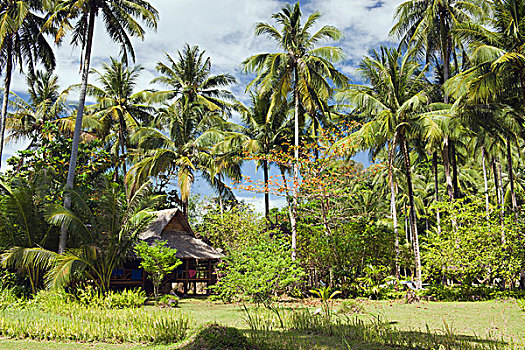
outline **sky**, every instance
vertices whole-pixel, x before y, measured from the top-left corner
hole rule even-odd
[[[187,44],[199,46],[211,58],[213,74],[232,73],[237,79],[239,83],[230,89],[241,102],[246,102],[245,90],[250,78],[241,72],[241,62],[253,54],[276,51],[276,45],[267,38],[254,35],[255,23],[263,21],[274,24],[271,18],[272,14],[278,12],[288,1],[270,0],[150,0],[150,3],[161,13],[157,32],[148,31],[144,41],[134,40],[136,62],[145,68],[137,84],[141,89],[156,88],[149,83],[156,75],[155,66],[158,61],[165,61],[165,52],[173,56]],[[355,69],[361,59],[370,49],[377,48],[383,44],[392,44],[393,40],[388,34],[393,22],[393,15],[396,8],[403,0],[309,0],[300,2],[304,18],[317,9],[321,14],[317,29],[324,25],[333,25],[343,32],[344,36],[340,42],[327,44],[342,47],[346,59],[336,66],[355,83],[359,78]],[[64,88],[80,82],[79,60],[80,56],[80,49],[65,42],[56,51],[57,63],[56,72],[59,77],[59,83]],[[109,56],[119,57],[119,46],[111,42],[105,33],[102,23],[98,20],[95,31],[91,67],[100,70],[109,60]],[[254,205],[257,211],[263,211],[263,196],[243,191],[236,191],[237,198]],[[13,76],[12,90],[19,94],[26,90],[25,78],[18,73]],[[25,146],[23,142],[19,144],[8,144],[2,159],[2,168],[6,159]],[[198,178],[192,190],[204,196],[212,195],[211,190]],[[242,172],[251,177],[261,177],[254,165],[246,165]],[[282,206],[285,199],[272,197],[271,206]],[[368,161],[366,153],[361,153],[355,158],[367,165]],[[91,76],[90,83],[96,83]]]

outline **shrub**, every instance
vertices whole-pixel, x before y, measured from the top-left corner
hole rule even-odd
[[[196,335],[192,343],[186,348],[189,350],[195,349],[196,350],[243,350],[254,349],[250,345],[247,339],[239,330],[235,328],[222,326],[217,324],[210,324],[204,326]]]
[[[122,291],[110,291],[103,295],[90,285],[88,285],[82,288],[78,288],[75,293],[76,297],[80,304],[91,306],[96,306],[102,308],[114,309],[133,308],[142,307],[147,299],[146,293],[140,288],[134,289],[126,289]]]
[[[158,300],[157,299],[156,305],[162,307],[170,307],[174,308],[178,307],[179,299],[177,296],[173,295],[167,295],[169,294],[161,296]]]
[[[228,301],[245,298],[257,303],[266,303],[273,297],[293,289],[294,285],[299,282],[304,275],[304,271],[297,262],[292,260],[288,242],[284,239],[264,237],[241,250],[229,251],[228,254],[218,266],[219,281],[214,288],[224,300]]]
[[[155,299],[157,299],[159,295],[159,289],[163,280],[167,274],[171,273],[178,266],[183,263],[176,256],[177,250],[168,246],[166,241],[156,241],[152,246],[143,241],[135,246],[135,252],[142,260],[140,266],[148,273],[148,277],[153,282]]]
[[[0,288],[0,309],[11,308],[19,308],[24,306],[25,304],[25,300],[23,297],[19,297],[17,294],[16,289],[13,287],[9,288],[5,287],[6,288]]]
[[[138,308],[144,305],[144,304],[147,299],[146,293],[141,289],[127,289],[120,292],[115,292],[111,291],[106,294],[104,298],[104,303],[107,308],[113,309],[134,308]]]

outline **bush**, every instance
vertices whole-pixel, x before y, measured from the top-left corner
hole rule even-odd
[[[222,326],[217,324],[210,324],[204,326],[196,335],[192,343],[185,349],[192,350],[243,350],[254,349],[250,345],[247,339],[239,330],[235,328]]]
[[[297,262],[292,260],[288,242],[284,239],[264,237],[241,250],[229,251],[228,254],[218,266],[219,281],[214,288],[224,300],[229,301],[236,299],[248,299],[257,303],[267,303],[271,298],[292,290],[305,274]]]
[[[177,296],[173,295],[167,295],[169,294],[161,296],[158,300],[157,299],[156,305],[162,307],[169,307],[174,308],[178,307],[179,299]]]
[[[136,308],[143,306],[147,298],[146,294],[141,288],[133,289],[126,289],[122,291],[110,291],[104,295],[102,295],[94,288],[90,285],[85,286],[87,287],[77,289],[75,293],[78,301],[83,305],[94,306],[111,309]]]
[[[482,286],[452,286],[434,285],[426,288],[418,293],[419,296],[428,297],[433,300],[442,301],[483,301],[496,299],[525,298],[525,291],[509,291],[507,290],[503,291],[496,287]]]
[[[24,306],[25,304],[25,300],[23,297],[19,297],[16,291],[16,288],[13,287],[9,288],[5,287],[7,288],[0,288],[0,309],[11,308],[20,308]]]

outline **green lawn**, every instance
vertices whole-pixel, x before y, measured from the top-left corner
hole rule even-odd
[[[464,302],[424,302],[416,304],[405,304],[401,302],[375,301],[361,301],[364,311],[357,317],[366,320],[379,316],[403,330],[410,331],[425,331],[427,326],[433,331],[438,330],[444,330],[445,324],[457,334],[468,336],[474,336],[485,339],[489,337],[514,341],[524,347],[525,342],[525,313],[519,309],[514,301]],[[188,315],[198,324],[213,322],[246,330],[248,328],[244,320],[241,305],[219,303],[202,300],[183,300],[180,304],[180,310]],[[139,344],[109,344],[34,342],[35,341],[2,339],[0,343],[0,349],[36,349],[73,349],[77,350],[90,349],[173,349],[175,346],[147,346]],[[333,349],[340,348],[339,340],[328,337],[310,336],[304,335],[303,338],[315,343],[316,348],[325,349]],[[378,349],[372,344],[357,344],[357,349]],[[315,303],[308,303],[312,307],[316,307]],[[293,307],[293,303],[283,305]]]

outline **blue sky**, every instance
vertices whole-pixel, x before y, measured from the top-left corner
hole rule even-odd
[[[135,40],[134,45],[137,57],[137,63],[145,68],[139,82],[140,88],[155,87],[148,83],[156,76],[154,67],[159,60],[163,60],[165,52],[173,55],[187,43],[191,45],[199,45],[211,57],[215,73],[233,73],[240,83],[231,88],[234,93],[242,102],[248,78],[241,73],[240,64],[245,58],[257,53],[273,51],[277,49],[274,43],[265,38],[254,36],[254,24],[260,21],[271,22],[271,15],[279,10],[288,1],[268,0],[149,0],[160,12],[159,26],[157,32],[148,32],[144,41]],[[355,69],[360,60],[369,50],[392,40],[388,35],[392,22],[393,12],[402,0],[311,0],[300,2],[305,17],[315,10],[319,10],[322,16],[317,25],[334,25],[344,33],[343,41],[335,44],[343,48],[346,58],[338,67],[353,80],[357,80]],[[57,72],[61,86],[66,87],[80,82],[79,65],[80,50],[65,44],[56,50],[57,60]],[[99,21],[95,33],[92,63],[92,68],[101,68],[102,64],[108,61],[110,55],[118,56],[119,48],[108,39]],[[238,192],[237,197],[254,205],[257,210],[262,210],[262,196],[244,192]],[[18,93],[25,91],[25,79],[18,74],[13,77],[12,89]],[[198,179],[192,189],[205,196],[211,194],[209,188]],[[8,144],[2,161],[5,165],[5,159],[24,146],[23,144]],[[255,166],[247,165],[244,170],[248,176],[257,176]],[[272,198],[272,205],[282,205],[284,201],[280,198]],[[360,154],[357,159],[366,162],[366,154]]]

